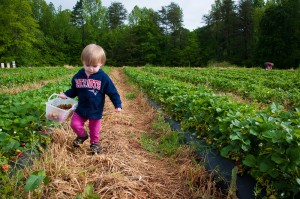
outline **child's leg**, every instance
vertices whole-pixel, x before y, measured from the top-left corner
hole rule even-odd
[[[98,143],[100,136],[101,123],[101,119],[97,120],[91,119],[89,119],[89,123],[90,137],[90,142],[91,144],[96,143]]]
[[[87,119],[85,118],[83,118],[76,113],[74,112],[71,122],[71,124],[70,125],[74,132],[80,137],[84,137],[88,134],[87,133],[84,128],[84,123],[85,123]]]

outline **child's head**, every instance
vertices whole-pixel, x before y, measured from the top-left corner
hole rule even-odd
[[[94,44],[88,44],[83,50],[81,56],[81,60],[83,64],[86,71],[87,72],[91,74],[94,73],[98,72],[101,66],[105,64],[106,60],[106,57],[104,49],[98,45]]]

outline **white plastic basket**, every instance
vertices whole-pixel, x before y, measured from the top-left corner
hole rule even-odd
[[[48,102],[46,102],[46,118],[53,121],[60,123],[62,123],[66,121],[72,114],[76,108],[78,104],[79,103],[75,100],[71,98],[68,98],[64,99],[60,98],[58,94],[54,93],[48,98]],[[72,106],[70,109],[66,110],[62,109],[56,106],[62,105],[66,104],[71,104]],[[52,99],[50,99],[54,96],[56,96],[56,98]]]

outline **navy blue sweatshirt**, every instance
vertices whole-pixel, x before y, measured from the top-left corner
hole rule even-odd
[[[73,98],[78,96],[78,106],[75,112],[82,117],[90,119],[101,119],[105,102],[105,94],[107,94],[112,102],[116,108],[122,108],[122,103],[118,92],[115,86],[112,81],[106,73],[101,69],[97,73],[91,74],[88,78],[84,69],[80,69],[74,76],[72,79],[72,84],[71,89],[67,90],[65,93],[68,97]]]

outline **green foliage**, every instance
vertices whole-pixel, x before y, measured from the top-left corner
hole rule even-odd
[[[46,174],[44,170],[39,170],[41,171],[36,171],[31,174],[27,180],[24,189],[25,192],[33,191],[43,182],[45,186],[50,182],[49,179]]]
[[[112,2],[110,6],[108,8],[108,25],[111,30],[118,28],[121,28],[123,25],[126,18],[127,20],[127,10],[125,9],[123,4],[119,2]]]
[[[94,188],[92,184],[87,184],[87,186],[85,188],[83,193],[81,194],[77,194],[75,198],[76,199],[100,199],[100,196],[98,194],[94,193]]]
[[[183,135],[177,132],[171,130],[169,124],[164,121],[164,116],[163,118],[162,113],[160,113],[160,114],[156,121],[152,124],[153,132],[145,134],[142,135],[141,139],[141,143],[143,147],[147,150],[155,153],[159,155],[160,156],[167,156],[169,157],[173,155],[183,144]]]
[[[70,81],[70,76],[62,82],[58,82],[50,83],[39,89],[35,90],[23,91],[13,95],[9,95],[4,93],[0,95],[0,146],[1,147],[0,154],[6,161],[18,157],[18,152],[22,153],[30,149],[35,151],[38,154],[45,145],[49,144],[49,137],[44,136],[44,132],[46,124],[45,117],[45,104],[50,94],[48,93],[57,93],[68,88]],[[46,69],[34,68],[28,70],[28,68],[18,68],[13,73],[10,69],[3,73],[4,77],[1,83],[14,87],[21,84],[25,86],[33,81],[39,81],[47,79],[54,79],[62,75],[67,75],[71,72],[73,73],[79,69],[75,69],[58,68],[54,69],[44,68]],[[26,145],[22,145],[23,142]]]
[[[292,109],[300,106],[299,99],[300,86],[297,80],[300,78],[300,74],[296,71],[286,70],[287,71],[279,70],[274,70],[271,72],[259,69],[253,69],[253,72],[249,73],[249,71],[242,68],[234,67],[223,62],[224,63],[213,63],[209,64],[210,68],[199,70],[192,68],[177,68],[171,71],[169,68],[162,68],[149,67],[142,69],[146,71],[157,74],[162,74],[167,77],[172,78],[191,83],[192,85],[202,84],[212,89],[224,92],[230,92],[238,95],[246,99],[263,103],[270,104],[272,101],[283,105],[288,109]],[[246,80],[247,84],[244,84]]]
[[[19,188],[21,187],[19,186],[24,186],[25,182],[25,177],[24,179],[23,171],[18,171],[11,177],[9,176],[9,172],[6,172],[5,173],[1,171],[0,174],[0,180],[1,178],[0,185],[1,189],[0,190],[0,194],[2,198],[6,198],[10,199],[17,198],[23,198],[22,194]]]
[[[136,94],[132,92],[127,93],[125,94],[125,98],[131,100],[131,99],[135,99],[136,98]]]
[[[261,21],[260,26],[260,33],[257,51],[257,56],[261,62],[271,60],[275,63],[275,67],[280,68],[284,68],[297,67],[299,63],[297,49],[298,49],[297,44],[299,41],[299,37],[294,34],[299,31],[299,27],[295,24],[296,16],[300,17],[298,13],[300,8],[298,4],[298,11],[289,7],[287,3],[282,5],[272,6],[266,9],[264,16]]]
[[[155,68],[147,67],[142,70],[138,70],[133,68],[124,68],[125,73],[133,80],[154,100],[161,105],[166,112],[174,119],[181,122],[181,126],[186,130],[195,130],[198,138],[204,138],[207,143],[212,145],[219,150],[222,156],[238,161],[243,163],[242,168],[246,170],[258,181],[259,185],[274,193],[288,197],[299,192],[300,173],[298,172],[300,165],[299,136],[300,138],[299,123],[299,108],[295,108],[288,111],[280,105],[273,103],[266,108],[257,110],[255,103],[250,105],[235,101],[231,98],[225,95],[220,95],[214,94],[212,90],[205,87],[205,83],[197,82],[197,78],[203,75],[197,75],[197,70],[193,69],[194,77],[191,73],[185,76],[184,69],[175,68],[181,74],[177,76],[173,69]],[[233,79],[225,70],[241,74],[242,69],[218,69]],[[245,69],[250,77],[252,72],[258,77],[258,71]],[[245,78],[238,86],[249,85]],[[232,85],[223,80],[222,83],[230,87]],[[259,84],[258,79],[262,79],[263,76],[253,80]],[[212,70],[209,69],[210,76],[213,76]],[[165,140],[174,140],[169,137]],[[201,72],[206,71],[201,68]],[[194,85],[189,84],[194,81]]]
[[[35,54],[39,51],[33,47],[38,41],[38,36],[41,32],[38,28],[38,24],[36,20],[32,17],[32,10],[30,2],[28,1],[21,2],[16,0],[9,1],[5,0],[0,3],[0,8],[2,11],[0,14],[1,27],[0,38],[0,52],[1,62],[11,62],[14,60],[21,65],[30,63],[33,59]]]

